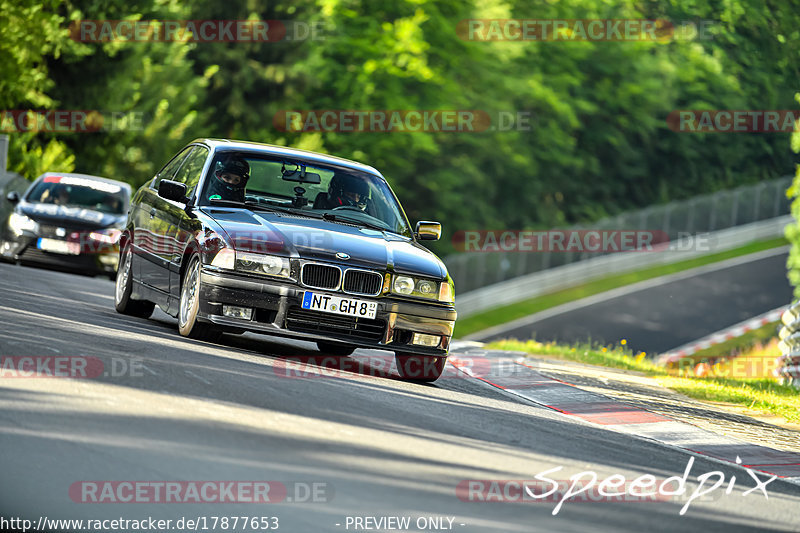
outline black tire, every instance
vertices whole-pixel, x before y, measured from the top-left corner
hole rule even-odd
[[[436,381],[443,374],[446,364],[446,356],[434,356],[400,353],[396,353],[395,360],[398,373],[403,380],[422,383],[428,383]]]
[[[131,295],[133,283],[131,267],[132,254],[130,245],[127,245],[123,251],[118,270],[115,279],[115,307],[116,311],[122,314],[143,318],[147,318],[151,316],[154,310],[155,304],[149,301],[132,299]]]
[[[189,260],[189,264],[184,273],[181,285],[178,324],[179,333],[183,336],[199,340],[216,341],[221,337],[222,331],[210,324],[198,321],[200,293],[200,261],[198,256],[194,256]]]
[[[327,342],[323,341],[319,341],[316,343],[320,352],[330,355],[339,356],[347,356],[351,355],[355,351],[355,347],[342,344]]]

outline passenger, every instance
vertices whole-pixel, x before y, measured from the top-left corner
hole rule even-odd
[[[53,198],[53,202],[58,205],[68,205],[70,201],[70,194],[68,189],[64,185],[57,188],[55,196]]]
[[[351,206],[363,210],[367,207],[369,188],[367,184],[364,180],[348,174],[336,174],[331,180],[329,184],[327,195],[320,195],[315,202],[315,209],[332,209],[345,206]]]

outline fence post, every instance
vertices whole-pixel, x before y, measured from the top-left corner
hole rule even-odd
[[[766,184],[760,183],[756,188],[755,198],[753,206],[753,221],[757,221],[761,219],[760,216],[760,198],[763,190],[766,186]]]
[[[712,198],[712,202],[710,210],[709,232],[714,230],[716,225],[716,214],[718,199],[718,195],[714,194]]]
[[[773,210],[773,217],[777,217],[780,209],[781,196],[784,194],[784,189],[779,182],[775,184],[775,192],[775,196]]]
[[[741,191],[737,189],[734,193],[734,196],[731,217],[731,222],[730,226],[737,226],[738,208],[738,204]]]

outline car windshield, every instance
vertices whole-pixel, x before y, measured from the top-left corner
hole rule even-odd
[[[409,236],[411,232],[401,208],[390,188],[384,180],[372,174],[348,167],[320,165],[292,158],[262,157],[246,153],[221,153],[212,163],[200,200],[202,205],[245,203],[250,207],[279,210],[323,218],[337,222],[352,224]],[[249,177],[246,181],[241,178],[242,172],[249,172]]]
[[[121,186],[108,182],[77,177],[59,176],[47,176],[34,185],[26,197],[26,201],[85,208],[111,214],[124,214],[127,210],[127,204],[128,200],[127,191]]]

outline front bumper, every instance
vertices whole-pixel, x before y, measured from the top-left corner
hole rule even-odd
[[[343,296],[341,293],[302,288],[292,282],[284,282],[272,279],[259,279],[249,276],[203,268],[201,272],[200,317],[224,328],[259,332],[312,341],[340,342],[359,347],[384,349],[399,352],[441,356],[447,354],[456,318],[454,306],[409,302],[389,296],[372,297],[364,296],[352,296],[358,299],[378,302],[375,320],[358,319],[336,314],[301,309],[302,297],[306,290]],[[222,305],[252,308],[254,312],[250,320],[223,316]],[[438,336],[440,340],[437,346],[425,346],[412,343],[414,333]]]
[[[79,244],[80,253],[59,253],[38,247],[40,236],[27,233],[7,240],[0,242],[0,256],[7,261],[44,266],[55,269],[86,274],[113,274],[117,270],[119,258],[119,247],[115,244],[105,244],[89,247]],[[66,245],[68,239],[58,240]]]

